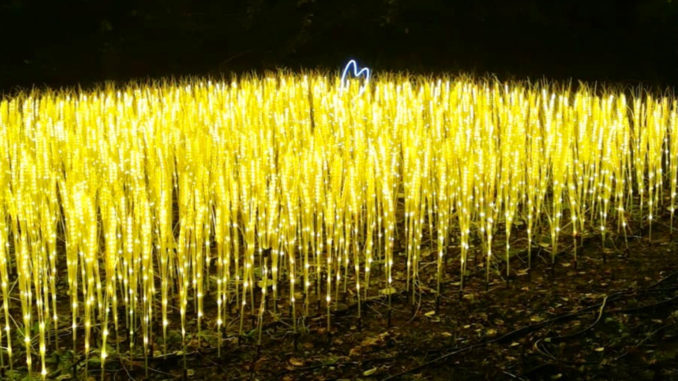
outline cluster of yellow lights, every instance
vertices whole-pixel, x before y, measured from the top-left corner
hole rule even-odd
[[[312,302],[326,307],[327,327],[338,298],[349,291],[362,301],[370,294],[392,294],[397,287],[414,291],[423,280],[418,278],[426,247],[435,251],[438,291],[446,268],[460,273],[462,286],[471,250],[480,251],[486,260],[473,263],[490,276],[490,267],[502,260],[509,275],[510,240],[526,240],[529,252],[534,240],[549,240],[554,259],[565,236],[574,241],[574,256],[581,233],[596,230],[604,239],[608,230],[627,233],[632,205],[649,224],[664,208],[675,209],[678,162],[678,106],[673,98],[638,95],[630,99],[622,93],[581,87],[576,90],[549,84],[506,83],[460,77],[425,78],[391,74],[375,79],[363,93],[357,82],[343,90],[336,75],[280,73],[231,81],[188,80],[102,88],[91,92],[35,91],[0,101],[0,320],[0,361],[13,363],[13,339],[23,338],[28,370],[35,371],[32,358],[39,358],[41,376],[47,376],[46,349],[55,342],[69,312],[74,348],[99,351],[102,363],[122,338],[148,355],[153,343],[165,343],[169,329],[179,329],[185,344],[189,330],[211,329],[223,336],[230,329],[242,335],[245,316],[255,317],[260,328],[266,311],[289,305],[290,311],[275,314],[291,322],[296,331],[298,317],[309,316]],[[394,279],[396,262],[400,263],[405,279]],[[459,265],[445,267],[448,256]]]

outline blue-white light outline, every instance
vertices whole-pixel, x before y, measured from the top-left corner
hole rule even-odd
[[[348,82],[346,78],[347,73],[351,66],[353,66],[353,77],[360,77],[364,72],[365,76],[365,80],[359,91],[359,97],[365,90],[365,89],[369,83],[370,77],[370,69],[367,67],[361,68],[363,69],[358,70],[358,64],[354,59],[350,59],[346,65],[342,73],[341,80],[341,85],[340,89],[342,92],[344,88],[348,88]]]

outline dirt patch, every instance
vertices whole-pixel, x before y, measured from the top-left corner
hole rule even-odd
[[[623,237],[611,237],[602,248],[600,237],[589,237],[579,249],[576,267],[570,252],[560,253],[555,265],[551,264],[550,254],[536,247],[533,252],[532,269],[527,272],[525,252],[517,253],[512,260],[513,276],[508,281],[495,274],[492,282],[486,285],[481,254],[475,267],[480,271],[469,276],[463,291],[459,292],[459,279],[451,260],[443,282],[446,289],[436,304],[435,291],[424,285],[435,285],[435,263],[422,262],[420,284],[411,303],[411,292],[393,293],[390,309],[385,296],[375,296],[362,304],[362,319],[358,320],[354,295],[349,288],[332,317],[332,330],[327,332],[325,306],[312,302],[309,317],[298,319],[299,332],[294,335],[290,320],[270,312],[266,313],[261,346],[257,345],[256,319],[246,319],[247,335],[222,337],[220,351],[208,307],[202,333],[189,337],[186,353],[180,348],[180,337],[174,328],[168,336],[168,353],[147,359],[125,355],[113,356],[106,362],[105,379],[281,379],[285,380],[378,379],[640,379],[678,378],[678,239],[671,236],[667,225],[661,221],[653,226],[652,242],[643,231],[628,237],[628,248]],[[70,378],[68,368],[82,375],[83,363],[68,356],[68,339],[53,355],[63,370],[52,374],[62,380]],[[101,370],[96,360],[88,366],[89,377],[99,378]],[[237,320],[230,323],[227,332],[237,332]],[[159,332],[153,345],[160,351]]]

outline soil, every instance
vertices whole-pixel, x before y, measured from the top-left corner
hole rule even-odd
[[[538,246],[532,250],[532,269],[528,271],[525,250],[519,251],[511,258],[512,277],[507,280],[501,277],[502,265],[492,268],[490,284],[485,281],[484,259],[479,249],[469,268],[479,269],[466,278],[464,290],[460,292],[457,263],[450,260],[443,279],[444,289],[438,302],[435,296],[435,255],[424,256],[420,268],[420,282],[412,304],[410,291],[391,294],[391,308],[375,281],[373,296],[362,304],[362,319],[358,320],[356,301],[350,287],[332,317],[331,331],[327,332],[325,308],[312,301],[309,318],[298,320],[299,333],[294,335],[288,314],[266,313],[261,346],[257,345],[256,318],[245,319],[246,335],[238,337],[238,319],[230,322],[218,353],[218,338],[214,333],[216,322],[210,320],[212,306],[207,306],[202,332],[196,335],[194,326],[188,326],[188,344],[184,353],[177,327],[171,326],[168,335],[168,351],[161,354],[160,332],[153,341],[153,352],[147,363],[141,354],[129,355],[126,339],[120,339],[121,354],[110,356],[106,363],[104,380],[243,379],[251,380],[430,379],[626,379],[645,380],[678,379],[678,236],[671,236],[667,218],[654,222],[650,241],[647,226],[637,230],[636,235],[608,237],[603,248],[600,236],[586,236],[578,250],[578,263],[574,263],[571,249],[558,255],[554,265],[546,247]],[[60,348],[50,353],[51,378],[59,380],[88,378],[101,379],[101,369],[96,350],[85,363],[81,351],[74,357],[70,345],[70,331],[65,327]],[[22,368],[2,372],[7,379],[21,378]],[[394,278],[402,281],[404,269],[395,267]],[[404,290],[405,285],[398,283],[395,289]],[[287,311],[281,301],[278,311]]]

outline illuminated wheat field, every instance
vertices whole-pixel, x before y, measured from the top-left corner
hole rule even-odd
[[[336,302],[348,294],[359,304],[372,296],[412,295],[423,285],[440,293],[443,279],[456,278],[460,289],[471,274],[496,282],[532,265],[532,247],[544,247],[554,261],[561,255],[575,261],[582,237],[594,233],[604,246],[608,236],[625,237],[631,226],[649,226],[661,215],[675,210],[678,161],[678,102],[673,98],[580,87],[575,90],[556,84],[503,83],[495,80],[460,77],[429,77],[386,74],[372,80],[363,92],[356,80],[345,89],[336,75],[309,73],[242,77],[226,81],[194,79],[103,87],[90,91],[35,91],[0,100],[0,339],[2,364],[26,364],[29,370],[47,376],[46,352],[62,340],[57,333],[68,329],[73,348],[87,356],[96,352],[103,364],[112,353],[149,353],[152,342],[167,352],[167,330],[178,329],[185,347],[187,338],[207,329],[221,336],[242,334],[253,316],[258,327],[272,319],[282,319],[295,331],[300,317],[321,314],[329,331]],[[435,277],[420,277],[424,255],[434,268]],[[525,249],[526,263],[510,261],[517,252],[511,245]],[[471,253],[479,253],[482,260],[470,261]]]

